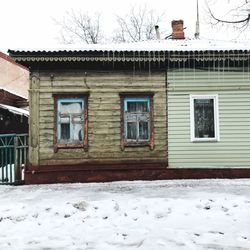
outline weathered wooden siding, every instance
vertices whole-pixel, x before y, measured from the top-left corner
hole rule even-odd
[[[168,137],[168,158],[170,167],[250,167],[250,72],[242,70],[220,71],[213,72],[198,70],[186,70],[174,70],[168,72]],[[190,137],[190,94],[218,94],[220,142],[191,142]]]
[[[39,73],[40,84],[39,91],[39,164],[61,164],[78,163],[93,160],[111,160],[132,159],[139,160],[152,159],[150,160],[166,159],[167,146],[166,129],[166,102],[165,79],[165,73],[144,73],[136,74],[132,72],[87,72],[87,77],[84,71],[69,71],[65,72],[61,71],[55,72],[44,71]],[[56,153],[54,153],[53,145],[54,125],[54,101],[52,95],[54,93],[63,93],[71,92],[80,93],[89,92],[88,114],[89,122],[89,149],[86,153],[83,149],[61,149]],[[151,150],[147,147],[136,147],[126,148],[122,151],[120,145],[120,92],[148,92],[150,91],[154,92],[154,111],[155,149]],[[50,76],[52,73],[54,77],[52,81]]]

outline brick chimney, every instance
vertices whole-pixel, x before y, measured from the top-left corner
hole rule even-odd
[[[185,39],[183,24],[183,20],[173,20],[172,23],[172,39]]]

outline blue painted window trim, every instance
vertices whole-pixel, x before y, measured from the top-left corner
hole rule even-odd
[[[150,112],[150,97],[125,97],[124,100],[124,115],[128,110],[128,103],[131,102],[147,102],[148,110],[147,114],[148,113],[150,114],[151,110]],[[125,118],[124,120],[124,128],[125,136],[125,140],[127,140],[127,122]],[[147,141],[151,140],[150,139],[150,135],[149,138]],[[150,129],[149,130],[149,135],[150,133]],[[125,117],[125,115],[123,116]],[[150,128],[150,126],[148,127]]]
[[[84,112],[84,98],[58,98],[57,101],[57,140],[60,145],[61,136],[61,132],[60,119],[59,115],[61,111],[61,104],[64,103],[78,103],[80,102],[82,106],[82,115]],[[72,138],[73,133],[73,129],[72,122],[70,119],[70,138]],[[82,130],[83,134],[82,136],[84,139],[84,130]],[[82,120],[82,124],[84,124],[84,120]],[[84,116],[82,116],[82,119],[84,119]],[[73,112],[72,114],[74,114]]]
[[[150,111],[150,97],[140,98],[135,98],[135,97],[133,98],[129,97],[131,98],[126,98],[125,96],[124,101],[124,111],[127,111],[128,102],[147,102],[149,113]]]

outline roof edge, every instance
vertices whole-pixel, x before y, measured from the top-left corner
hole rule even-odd
[[[0,91],[4,91],[9,93],[10,94],[18,97],[19,98],[23,99],[24,101],[27,100],[28,100],[28,98],[19,94],[16,93],[5,88],[2,88],[0,85]]]
[[[0,58],[1,58],[15,65],[28,71],[30,70],[25,66],[18,63],[12,58],[4,53],[0,51]]]

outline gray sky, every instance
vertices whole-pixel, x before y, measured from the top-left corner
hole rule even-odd
[[[115,19],[115,15],[121,15],[128,11],[132,5],[136,5],[147,4],[148,8],[153,8],[160,13],[165,12],[164,23],[159,27],[171,33],[171,20],[176,19],[184,19],[185,33],[187,37],[193,37],[195,32],[196,10],[196,0],[38,0],[1,0],[0,5],[1,9],[0,22],[0,51],[5,52],[9,49],[24,48],[52,48],[61,47],[58,40],[59,34],[59,27],[55,23],[53,19],[61,20],[67,10],[82,10],[90,13],[99,12],[102,14],[102,25],[107,36],[110,35],[114,27]],[[238,31],[224,28],[222,30],[218,27],[213,27],[207,24],[207,15],[204,0],[200,0],[200,5],[201,37],[226,40],[238,37]],[[209,0],[217,13],[222,13],[229,4],[230,0]],[[243,34],[241,34],[241,38],[246,38],[247,31]]]

